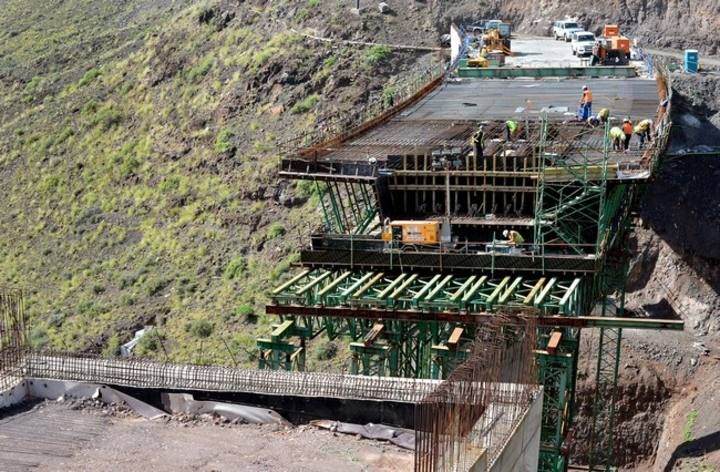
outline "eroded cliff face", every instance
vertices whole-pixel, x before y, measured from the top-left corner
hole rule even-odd
[[[605,24],[619,24],[624,32],[637,38],[642,46],[680,49],[697,48],[704,54],[719,54],[720,36],[716,33],[720,28],[720,2],[713,0],[690,1],[686,0],[613,0],[602,2],[586,0],[571,1],[557,0],[543,0],[532,2],[524,0],[494,0],[486,4],[466,1],[444,2],[437,17],[447,19],[496,16],[514,24],[515,30],[523,33],[544,34],[550,30],[553,21],[569,16],[577,18],[588,30],[599,33]]]

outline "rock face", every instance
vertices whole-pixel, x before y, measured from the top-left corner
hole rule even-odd
[[[542,0],[529,9],[526,2],[518,0],[510,0],[502,3],[500,10],[504,15],[516,15],[522,18],[516,25],[538,32],[545,32],[553,21],[567,16],[576,17],[589,31],[600,32],[604,24],[618,24],[623,31],[631,32],[644,43],[660,47],[685,48],[697,48],[707,54],[717,54],[720,43],[720,37],[709,33],[720,28],[720,4],[714,0],[702,0],[691,3],[679,0],[616,0],[600,3],[588,1],[569,2],[557,0]]]
[[[569,2],[565,0],[540,0],[536,3],[523,0],[494,0],[481,8],[477,2],[442,2],[435,16],[435,21],[445,26],[450,22],[468,18],[496,17],[512,23],[515,30],[525,33],[548,34],[553,21],[570,17],[576,18],[588,30],[599,34],[605,24],[618,24],[624,33],[631,34],[639,40],[642,45],[682,49],[688,48],[699,49],[702,54],[719,54],[720,36],[715,33],[720,27],[720,3],[715,0],[699,0],[691,3],[683,0],[611,0],[607,2],[596,2],[589,0],[580,0]]]
[[[660,436],[664,419],[663,414],[672,393],[672,377],[661,366],[649,365],[646,361],[626,366],[620,377],[615,412],[616,431],[615,438],[615,450],[616,464],[633,467],[642,461],[654,456]],[[595,392],[594,371],[591,367],[584,377],[579,379],[576,398],[577,413],[573,445],[573,462],[587,464],[592,412]]]

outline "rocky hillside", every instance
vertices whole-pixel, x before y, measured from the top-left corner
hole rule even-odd
[[[303,33],[327,37],[421,44],[435,43],[436,37],[412,26],[422,23],[423,9],[353,16],[346,7],[315,1],[240,2],[51,0],[6,0],[0,7],[0,284],[29,288],[28,312],[32,320],[32,342],[37,347],[113,352],[138,328],[149,323],[158,325],[162,344],[153,339],[140,346],[145,354],[184,360],[230,362],[229,348],[241,362],[252,363],[255,334],[269,331],[269,318],[256,319],[268,287],[283,276],[295,259],[295,251],[318,220],[315,188],[279,185],[275,176],[281,143],[327,119],[356,114],[370,102],[381,102],[431,61],[425,54],[310,40]]]

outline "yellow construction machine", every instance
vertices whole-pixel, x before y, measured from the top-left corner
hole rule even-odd
[[[511,32],[512,28],[510,24],[498,22],[494,24],[483,32],[480,38],[479,53],[476,57],[469,59],[467,63],[468,67],[479,67],[500,66],[505,65],[505,56],[512,56],[511,45]]]

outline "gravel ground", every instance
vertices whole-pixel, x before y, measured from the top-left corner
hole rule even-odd
[[[42,403],[26,411],[21,410],[0,419],[0,437],[13,438],[18,444],[4,442],[0,450],[0,470],[81,471],[151,470],[155,472],[172,471],[303,471],[324,472],[347,471],[395,471],[412,470],[413,454],[391,445],[323,431],[307,425],[291,428],[223,423],[221,419],[211,417],[191,418],[171,418],[166,420],[148,421],[137,417],[122,405],[103,405],[85,402]],[[38,441],[43,443],[40,450],[28,450]],[[37,438],[36,431],[42,431],[42,438]]]

